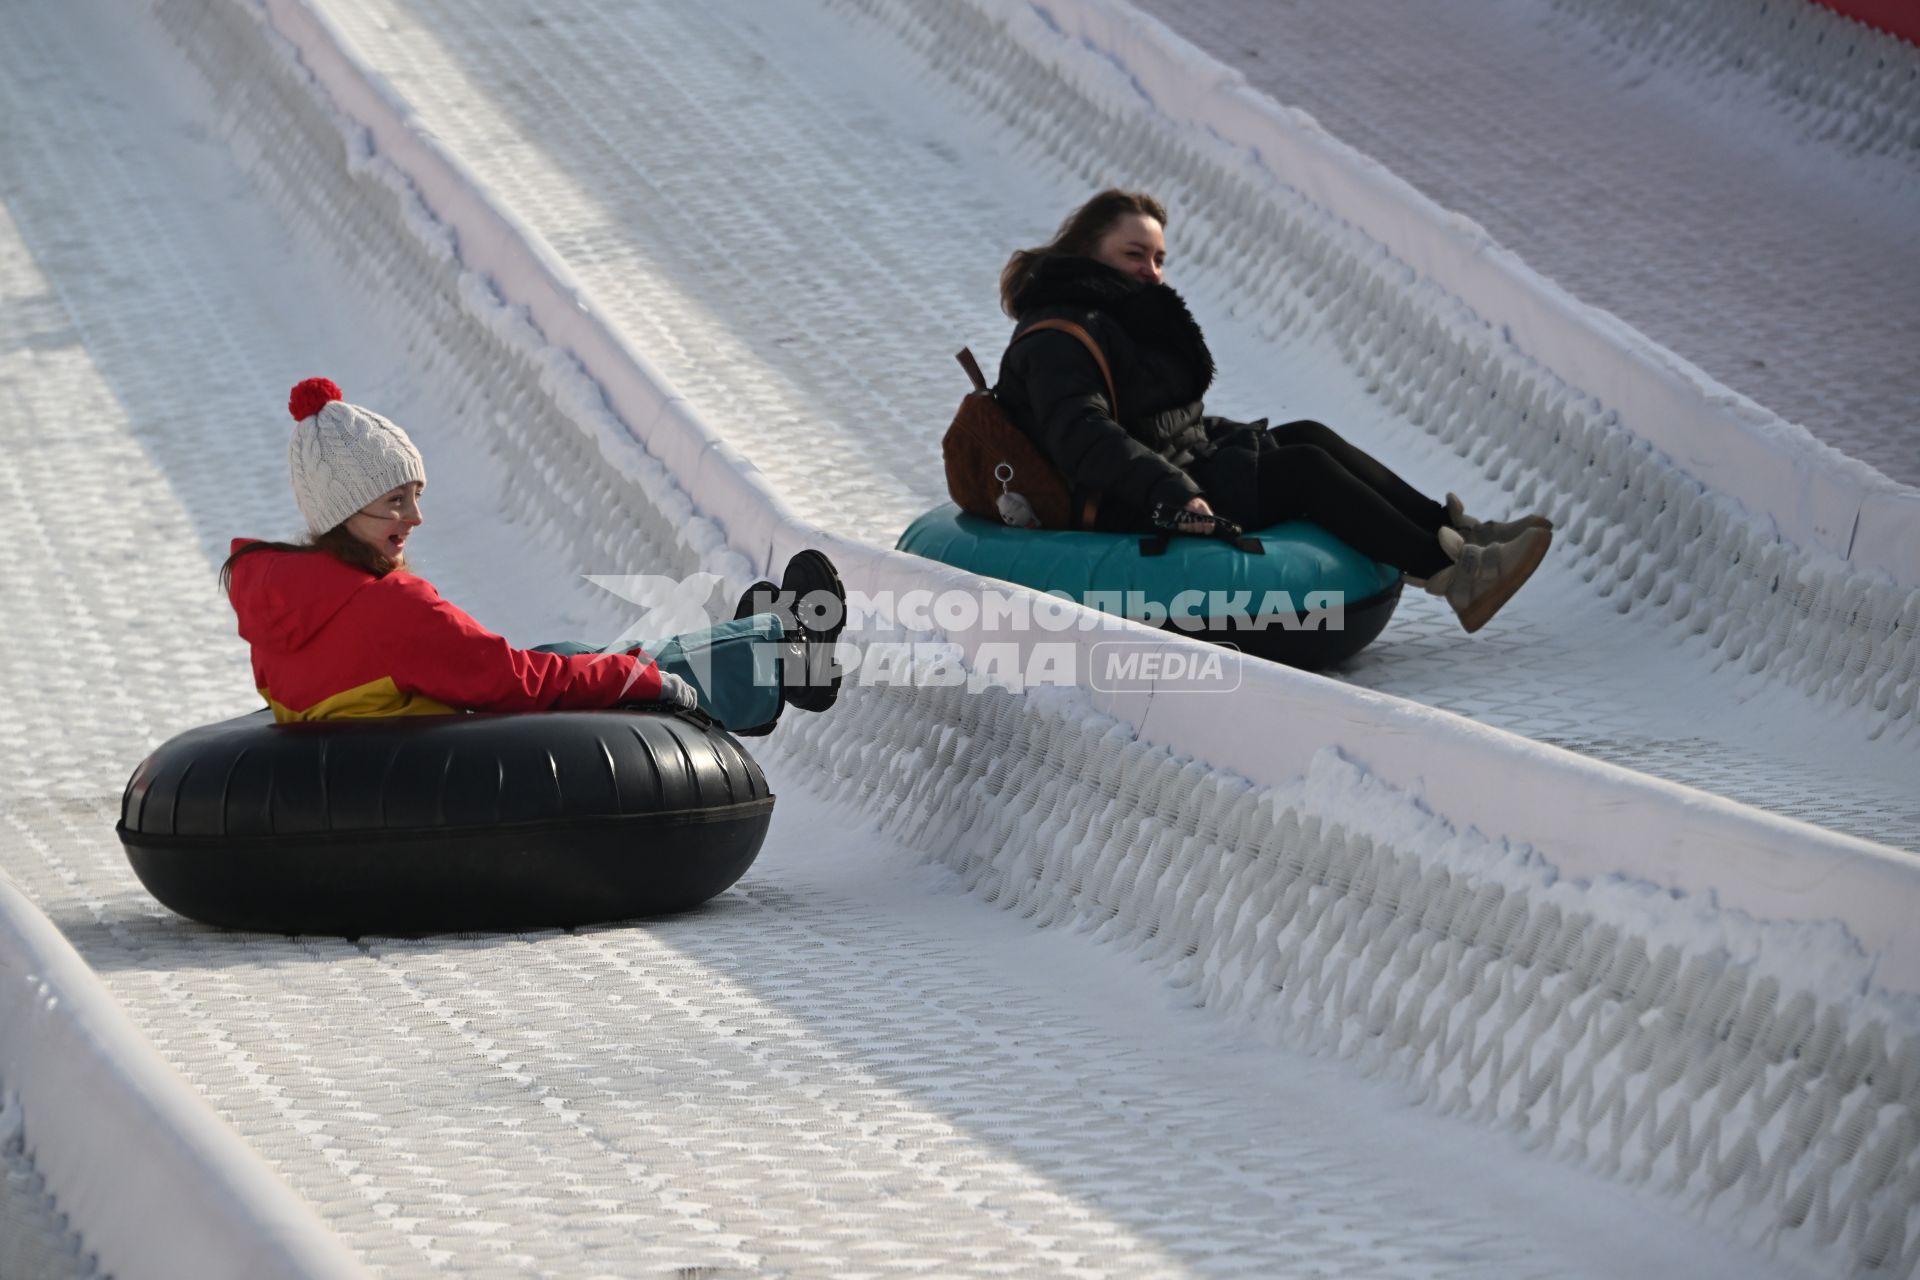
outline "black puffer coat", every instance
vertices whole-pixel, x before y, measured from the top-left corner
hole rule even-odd
[[[1090,258],[1043,258],[1014,302],[1020,329],[1042,319],[1061,318],[1080,324],[1098,343],[1112,371],[1121,414],[1116,422],[1099,367],[1073,335],[1049,330],[1013,342],[1003,358],[995,395],[1013,422],[1030,436],[1073,488],[1076,511],[1088,496],[1099,496],[1099,528],[1144,528],[1155,504],[1178,508],[1203,491],[1185,468],[1223,448],[1259,449],[1257,429],[1204,414],[1203,399],[1215,369],[1200,329],[1177,292],[1167,285],[1148,285]],[[1236,469],[1207,467],[1215,475]]]

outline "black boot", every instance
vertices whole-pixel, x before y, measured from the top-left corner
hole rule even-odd
[[[805,641],[800,669],[783,672],[783,700],[807,712],[825,711],[837,701],[842,676],[832,651],[846,623],[846,599],[844,587],[832,561],[822,552],[810,548],[797,553],[786,566],[779,592],[789,612],[782,619],[789,626],[788,637]]]
[[[732,617],[734,621],[764,613],[781,613],[779,588],[774,583],[763,579],[753,584],[739,599]],[[789,621],[783,614],[783,623]]]

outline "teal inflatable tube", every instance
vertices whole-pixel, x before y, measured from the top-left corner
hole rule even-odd
[[[897,541],[897,549],[972,572],[1072,598],[1097,609],[1299,667],[1316,669],[1353,655],[1382,632],[1398,601],[1403,580],[1398,570],[1364,556],[1313,523],[1293,521],[1250,533],[1240,546],[1211,538],[1018,529],[967,514],[949,503],[918,518]]]

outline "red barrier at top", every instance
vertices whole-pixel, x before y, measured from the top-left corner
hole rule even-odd
[[[1920,46],[1920,4],[1913,0],[1813,0],[1818,4],[1868,25],[1901,37]]]

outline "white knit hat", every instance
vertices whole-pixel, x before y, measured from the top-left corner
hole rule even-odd
[[[400,486],[425,480],[424,459],[404,431],[382,415],[344,402],[339,386],[325,378],[309,378],[292,387],[288,409],[297,422],[289,444],[289,471],[295,499],[313,535],[330,530],[379,497]]]

